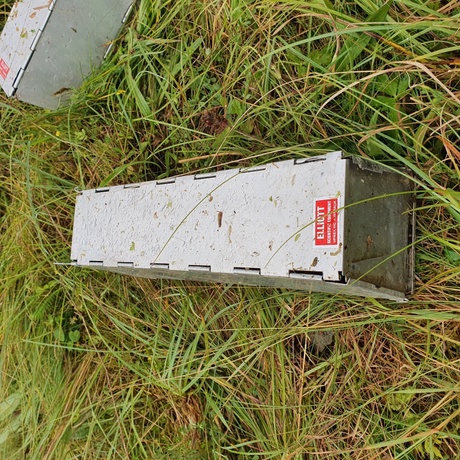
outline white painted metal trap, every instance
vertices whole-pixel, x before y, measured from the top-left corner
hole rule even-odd
[[[91,71],[99,66],[109,49],[111,42],[118,34],[134,0],[22,0],[15,3],[0,37],[0,83],[7,96],[15,95],[18,99],[41,107],[53,109],[70,97],[71,90],[79,86]]]
[[[410,180],[403,175],[359,158],[343,158],[340,151],[323,156],[278,162],[256,167],[227,170],[209,174],[199,174],[136,184],[82,191],[77,198],[71,256],[74,265],[151,278],[165,278],[260,285],[402,300],[411,287],[412,280],[411,247],[411,212],[413,199]]]

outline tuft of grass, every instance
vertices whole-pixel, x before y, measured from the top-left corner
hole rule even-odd
[[[118,459],[122,458],[195,459],[456,459],[460,450],[459,374],[460,370],[460,256],[459,37],[460,3],[454,2],[403,0],[397,2],[264,0],[158,1],[140,0],[108,59],[76,93],[69,106],[48,112],[0,95],[0,458],[11,459]],[[415,293],[405,304],[269,289],[136,279],[54,264],[69,261],[75,189],[143,181],[178,174],[252,165],[299,156],[312,156],[338,149],[410,171],[418,188]],[[4,22],[13,2],[0,1],[0,21]]]

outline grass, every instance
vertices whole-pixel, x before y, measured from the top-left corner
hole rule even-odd
[[[0,457],[7,459],[343,459],[460,459],[460,252],[459,41],[460,2],[403,0],[397,2],[265,0],[155,1],[140,0],[108,60],[79,90],[69,107],[49,112],[0,96],[0,369]],[[311,156],[338,149],[412,171],[418,190],[415,293],[405,304],[269,289],[143,280],[53,264],[69,261],[75,189],[149,180],[173,175],[251,165],[298,156]],[[325,346],[314,345],[324,332],[334,340]],[[2,1],[0,10],[4,21],[13,1]]]

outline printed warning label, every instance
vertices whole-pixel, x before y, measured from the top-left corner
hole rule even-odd
[[[315,242],[315,246],[336,246],[338,243],[338,198],[328,198],[326,199],[319,199],[315,201]]]
[[[2,80],[6,79],[7,76],[10,70],[10,68],[1,57],[0,59],[0,78],[4,79]]]

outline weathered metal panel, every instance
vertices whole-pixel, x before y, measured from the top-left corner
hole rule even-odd
[[[0,37],[0,83],[8,96],[15,95],[21,100],[41,107],[54,109],[69,98],[73,89],[81,85],[85,77],[100,65],[112,40],[117,36],[133,0],[81,0],[77,2],[70,0],[23,0],[14,5]]]
[[[344,227],[347,249],[344,253],[343,271],[347,277],[364,281],[379,286],[384,286],[400,292],[412,291],[412,249],[407,247],[411,239],[413,196],[411,182],[406,175],[390,173],[383,168],[376,168],[372,163],[349,161],[347,173],[346,201],[349,205],[344,214]]]
[[[9,97],[15,92],[20,77],[24,71],[35,47],[38,38],[45,26],[51,12],[53,5],[53,1],[43,0],[32,0],[28,1],[19,1],[14,4],[0,37],[0,80],[3,89]]]

